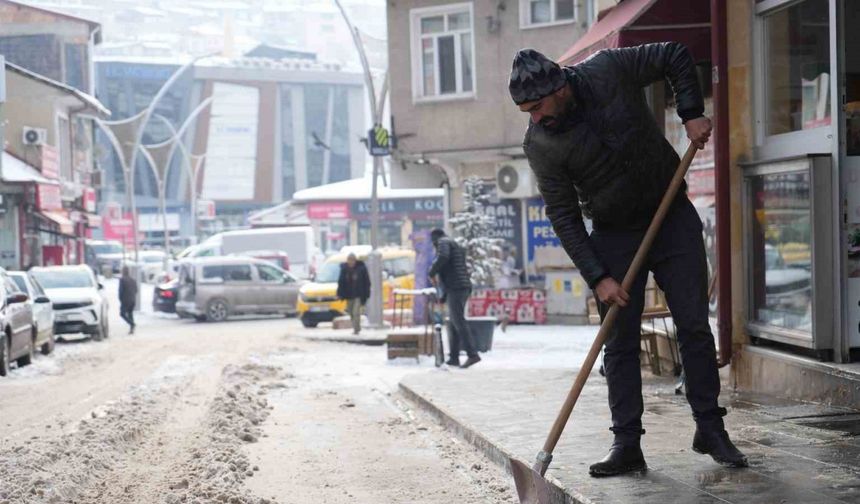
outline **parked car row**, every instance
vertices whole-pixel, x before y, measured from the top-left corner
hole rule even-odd
[[[103,288],[88,265],[70,266],[38,267],[26,272],[10,272],[0,268],[0,281],[3,285],[0,302],[0,376],[6,376],[13,361],[20,367],[31,364],[37,350],[49,355],[54,349],[56,337],[61,334],[80,333],[92,335],[93,339],[100,340],[109,336],[108,314],[109,304],[103,293]]]

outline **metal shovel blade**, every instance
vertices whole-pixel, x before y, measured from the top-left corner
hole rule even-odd
[[[549,485],[544,478],[536,471],[522,462],[509,458],[511,470],[521,504],[550,504],[550,497]]]

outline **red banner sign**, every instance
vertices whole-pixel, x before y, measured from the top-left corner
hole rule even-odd
[[[133,230],[133,222],[130,212],[123,212],[121,217],[117,217],[107,213],[102,220],[102,225],[103,235],[106,240],[116,240],[125,244],[126,242],[131,243],[134,237]]]
[[[308,204],[307,209],[307,215],[309,219],[319,220],[338,219],[348,219],[350,216],[350,207],[348,202],[313,202]]]
[[[55,179],[59,177],[59,156],[57,148],[47,144],[40,145],[41,153],[41,172],[44,177]]]
[[[62,204],[61,189],[59,185],[47,184],[36,184],[36,205],[38,209],[43,211],[60,210],[62,209]]]
[[[491,316],[501,320],[507,315],[510,323],[542,324],[546,323],[546,296],[544,291],[539,289],[479,289],[469,298],[469,315],[474,317]]]
[[[95,212],[96,208],[96,190],[90,187],[85,187],[83,190],[83,196],[82,194],[83,204],[84,210],[91,213]]]

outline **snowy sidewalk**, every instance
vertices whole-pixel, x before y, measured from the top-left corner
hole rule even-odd
[[[643,475],[598,479],[588,477],[588,465],[602,457],[611,442],[605,380],[594,372],[581,397],[555,453],[547,478],[554,483],[557,502],[596,503],[797,503],[860,502],[860,438],[860,412],[760,397],[722,394],[730,412],[726,423],[739,447],[749,455],[751,468],[743,470],[721,468],[708,457],[693,453],[690,448],[694,427],[685,399],[673,394],[673,381],[644,376],[645,409],[643,447],[650,470]],[[511,454],[531,465],[574,377],[573,365],[563,369],[525,369],[534,356],[518,358],[506,336],[498,349],[485,355],[483,362],[471,369],[413,374],[404,378],[399,385],[406,396],[441,419],[450,429],[479,448],[496,462],[504,465]],[[521,346],[547,349],[546,338],[554,339],[552,330],[528,344],[528,334]],[[590,339],[565,327],[572,348]],[[569,363],[574,353],[568,350],[560,352]]]

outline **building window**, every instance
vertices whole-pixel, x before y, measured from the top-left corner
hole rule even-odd
[[[520,0],[520,23],[522,28],[538,27],[550,25],[571,23],[576,20],[574,0]]]
[[[810,204],[810,176],[808,172],[776,173],[750,177],[752,212],[754,218],[750,219],[752,263],[750,277],[752,290],[753,320],[758,323],[782,328],[810,332],[812,327],[812,212]]]
[[[411,11],[413,94],[416,99],[438,99],[468,97],[474,96],[475,83],[472,3],[464,3],[429,8],[415,9]]]
[[[831,125],[830,88],[831,73],[829,6],[828,0],[805,0],[786,7],[764,12],[761,17],[761,36],[764,58],[762,67],[763,101],[764,110],[760,111],[764,137],[818,128]]]

